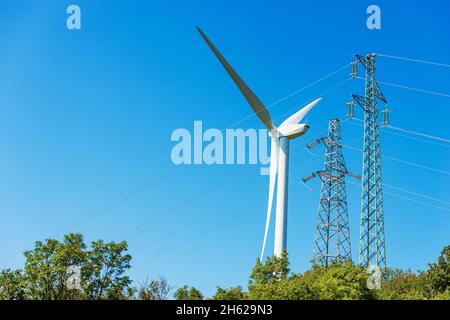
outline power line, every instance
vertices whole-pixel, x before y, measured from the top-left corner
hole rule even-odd
[[[390,188],[417,196],[442,203],[450,205],[450,202],[429,196],[402,188],[394,186],[389,184],[383,183],[386,186]],[[361,137],[358,137],[346,145],[344,145],[345,147],[353,149],[359,151],[361,151],[361,149],[352,146],[353,143],[362,139]],[[314,163],[315,163],[322,159],[319,158],[307,164],[300,168],[301,169],[302,169],[309,166]],[[349,118],[348,118],[343,121],[340,122],[343,123],[351,119]],[[363,121],[360,119],[356,118],[352,118],[352,119],[360,121]],[[441,170],[432,168],[436,170],[441,173]],[[291,172],[294,173],[300,170],[298,170]],[[296,148],[300,147],[300,145],[296,147]],[[425,168],[429,169],[429,166]],[[419,164],[415,164],[413,165],[417,165]],[[422,140],[425,141],[427,140]]]
[[[412,195],[424,198],[430,200],[442,203],[448,205],[450,205],[450,202],[433,197],[425,195],[425,194],[414,192],[407,189],[402,188],[398,187],[388,184],[384,183],[384,185],[388,187],[396,190],[399,191],[411,194]]]
[[[406,89],[419,92],[430,94],[438,96],[442,96],[445,97],[450,98],[450,94],[437,92],[411,87],[393,83],[381,81],[378,82],[381,84],[382,84],[394,87]]]
[[[446,148],[450,148],[450,145],[446,145],[439,143],[434,142],[429,140],[419,138],[407,135],[401,134],[395,132],[389,131],[386,130],[386,127],[381,127],[382,131],[389,134],[406,138],[431,144],[442,147]],[[348,122],[348,124],[355,126],[362,127],[362,125],[356,123]],[[363,120],[353,117],[352,119],[362,122]],[[438,138],[441,139],[446,139],[444,138]]]
[[[388,156],[383,156],[384,158],[402,163],[408,165],[418,167],[424,169],[430,170],[435,172],[447,175],[450,175],[450,172],[438,169],[433,168],[428,166],[426,166],[411,162],[396,158]]]
[[[382,81],[378,81],[378,83],[389,86],[394,87],[405,89],[418,92],[430,94],[432,95],[445,97],[450,98],[450,94],[432,91],[403,85],[387,82]],[[364,80],[364,78],[358,76],[354,78],[356,78],[360,80]]]
[[[450,148],[450,145],[446,145],[423,139],[406,135],[394,132],[383,130],[386,133],[397,136],[402,137],[409,139],[423,142],[438,146],[445,148]]]
[[[165,211],[165,212],[142,223],[114,238],[113,241],[120,239],[125,239],[129,240],[131,238],[130,235],[135,234],[141,231],[146,227],[152,223],[161,219],[171,214],[181,210],[183,208],[187,207],[192,204],[198,204],[202,200],[208,195],[220,189],[225,187],[226,183],[222,183],[208,189],[204,192],[197,196],[192,198],[189,200],[182,203],[175,207]]]
[[[439,199],[422,194],[398,187],[389,184],[383,183],[383,185],[396,190],[420,197],[426,198],[426,199],[450,205],[450,202],[449,202]],[[450,212],[450,209],[445,207],[437,206],[433,204],[414,199],[397,194],[389,192],[383,190],[383,193],[396,197],[406,200],[418,203],[423,205]],[[346,182],[355,186],[360,187],[360,184],[357,183],[352,181],[348,181]],[[310,190],[317,190],[317,188],[307,188]]]
[[[383,185],[389,188],[406,193],[419,197],[437,202],[444,203],[442,204],[450,205],[450,202],[440,199],[426,195],[422,193],[415,192],[404,188],[402,188],[389,184],[383,182]],[[355,184],[357,183],[352,183]]]
[[[445,211],[450,212],[450,209],[449,209],[431,204],[429,203],[414,199],[397,194],[389,192],[383,191],[385,194],[396,197],[401,199],[410,201],[421,204],[427,206]],[[351,181],[348,182],[351,184],[360,187],[360,185]]]
[[[450,175],[450,172],[434,168],[415,163],[396,158],[384,155],[382,157],[387,159],[390,160],[396,161],[404,164],[421,168],[436,172],[441,174]],[[354,147],[347,145],[343,145],[344,147],[361,152],[362,150],[359,148]]]
[[[450,212],[450,209],[449,209],[431,204],[421,201],[407,197],[393,193],[388,192],[384,192],[388,195],[389,195],[406,200],[421,204],[427,206],[445,211]]]
[[[401,60],[406,61],[415,62],[432,65],[450,68],[450,64],[447,64],[430,61],[415,59],[397,56],[391,55],[382,54],[376,53],[377,56],[384,57]]]
[[[160,251],[153,255],[140,261],[136,264],[135,263],[135,268],[140,265],[141,265],[146,262],[160,256],[189,242],[199,237],[204,234],[213,230],[231,221],[240,216],[243,216],[249,213],[247,212],[243,214],[241,214],[245,211],[249,209],[242,209],[232,216],[220,221],[217,223],[181,241],[165,249]]]
[[[388,128],[399,131],[414,135],[421,136],[427,138],[433,139],[444,142],[449,143],[450,143],[450,139],[443,138],[427,134],[418,132],[411,131],[397,127],[389,125],[386,127]]]
[[[278,100],[266,107],[267,111],[268,110],[282,102],[283,102],[303,91],[321,82],[322,81],[327,79],[348,67],[351,63],[343,66],[314,82],[301,88],[286,96]],[[255,116],[257,114],[253,113],[252,113],[247,116],[237,121],[226,127],[226,129],[230,128],[246,120]],[[329,93],[329,92],[334,90],[338,87],[348,82],[348,80],[343,83],[339,83],[337,86],[333,87],[325,92],[325,94]],[[284,114],[279,117],[281,117],[287,114],[293,110],[291,108],[291,110]]]
[[[387,125],[386,128],[387,128],[403,132],[413,135],[415,135],[423,137],[440,141],[448,143],[450,143],[450,139],[444,138],[437,136],[419,132],[415,131],[413,131],[397,127],[389,125]],[[363,122],[363,120],[355,117],[351,118],[353,119],[362,122]]]
[[[133,178],[142,174],[164,162],[166,159],[165,157],[164,159],[160,159],[159,161],[149,164],[134,172],[129,175],[126,176],[117,181],[102,189],[98,191],[89,198],[87,199],[89,200],[94,198],[99,194],[105,192],[114,188]]]
[[[423,142],[438,146],[445,148],[450,148],[450,145],[446,145],[444,144],[438,143],[431,141],[419,138],[406,135],[394,132],[382,130],[386,133],[397,136],[402,137],[409,139]]]
[[[100,209],[95,211],[81,219],[71,224],[56,232],[49,236],[50,238],[55,237],[62,233],[67,231],[76,226],[98,215],[103,213],[116,206],[136,196],[166,180],[170,177],[176,174],[180,169],[179,167],[178,169],[164,176],[156,181],[149,184],[133,192],[132,192]],[[7,260],[25,251],[31,249],[28,247],[23,249],[19,252],[12,254],[0,260],[0,264]]]
[[[322,81],[327,79],[341,71],[351,65],[351,63],[347,63],[347,64],[341,67],[327,75],[314,82],[295,91],[285,97],[280,99],[268,106],[268,108],[269,108],[282,102],[290,98],[307,89]]]
[[[315,96],[312,100],[325,96],[331,92],[343,86],[352,80],[353,78],[351,78],[351,77],[347,79],[338,83],[332,87],[326,90]],[[278,120],[281,119],[287,115],[291,115],[292,112],[297,110],[297,108],[293,108],[274,119]],[[343,120],[346,121],[348,120]]]

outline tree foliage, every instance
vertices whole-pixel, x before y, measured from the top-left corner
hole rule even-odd
[[[422,300],[427,298],[426,287],[428,286],[421,275],[417,275],[408,271],[404,272],[400,271],[394,276],[384,282],[381,289],[377,291],[377,298],[383,300]]]
[[[127,242],[113,243],[115,242],[104,243],[101,239],[91,243],[91,250],[87,251],[87,262],[82,270],[84,282],[84,290],[89,299],[124,299],[133,294],[133,289],[130,288],[131,280],[125,274],[130,267],[131,256],[128,254],[123,254],[127,249]]]
[[[257,262],[250,279],[248,295],[249,299],[266,300],[264,299],[298,300],[324,299],[328,300],[355,299],[373,299],[373,295],[366,285],[368,275],[363,268],[353,265],[352,262],[335,263],[327,267],[314,264],[311,270],[306,271],[304,274],[290,274],[287,255],[285,254],[280,258],[267,258],[265,263]]]
[[[430,263],[427,271],[415,274],[410,271],[391,270],[388,279],[377,293],[379,299],[414,300],[434,299],[445,300],[450,300],[450,246],[446,246],[442,251],[436,263]]]
[[[174,298],[177,300],[203,300],[204,298],[203,294],[200,291],[194,287],[190,287],[186,285],[184,285],[176,290],[174,294]]]
[[[173,288],[168,282],[166,278],[160,277],[159,279],[150,281],[146,280],[140,284],[140,288],[138,291],[138,295],[139,299],[144,300],[168,300],[171,292]]]
[[[216,292],[212,298],[214,300],[245,300],[246,298],[246,294],[243,290],[241,286],[235,286],[237,287],[232,287],[227,289],[219,287],[218,286]]]
[[[106,243],[99,241],[93,241],[89,250],[85,244],[81,234],[66,234],[62,242],[54,239],[48,239],[44,242],[36,241],[34,249],[25,252],[25,265],[23,270],[4,270],[0,275],[1,296],[10,299],[53,300],[80,299],[126,299],[132,294],[131,281],[125,273],[130,267],[131,256],[124,253],[128,250],[126,242],[114,243],[115,242]],[[69,271],[72,266],[80,269],[80,281],[78,289],[67,285],[72,275]]]
[[[259,258],[256,263],[256,264],[251,273],[249,283],[249,288],[262,284],[275,283],[281,280],[288,278],[290,272],[289,265],[289,260],[286,251],[284,251],[281,257],[271,256],[273,257],[266,257],[266,261],[263,263]]]
[[[442,250],[441,254],[438,258],[437,263],[429,263],[429,269],[424,275],[424,276],[429,284],[430,296],[443,295],[447,294],[447,297],[450,289],[450,244]]]
[[[25,300],[26,296],[24,285],[24,276],[22,270],[17,270],[5,269],[0,272],[0,300]]]
[[[36,242],[33,249],[25,252],[25,261],[24,268],[19,270],[5,269],[0,272],[0,300],[15,300],[108,299],[170,300],[173,288],[165,277],[139,283],[138,288],[134,288],[127,272],[131,267],[131,255],[127,254],[127,242],[105,242],[101,240],[93,241],[88,248],[82,235],[70,233],[64,236],[62,241],[51,239]],[[267,257],[264,262],[258,259],[250,274],[247,292],[240,286],[227,288],[217,287],[215,294],[209,299],[218,300],[340,300],[365,300],[369,299],[396,300],[423,300],[427,299],[450,300],[450,246],[445,246],[436,262],[428,264],[428,270],[416,273],[397,269],[387,269],[384,274],[382,286],[379,290],[368,290],[367,282],[369,275],[364,268],[349,261],[333,263],[327,266],[320,265],[313,262],[311,268],[303,273],[291,273],[288,255],[284,251],[281,257]],[[197,288],[184,285],[173,292],[173,298],[180,300],[204,300],[204,296]],[[71,282],[73,275],[68,271],[75,266],[79,272],[79,280],[75,288]]]

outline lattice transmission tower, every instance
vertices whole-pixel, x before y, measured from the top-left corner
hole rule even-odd
[[[386,264],[385,235],[382,184],[382,175],[378,102],[380,100],[387,104],[387,102],[376,80],[376,58],[375,54],[368,54],[366,57],[356,55],[356,59],[352,73],[357,73],[356,69],[358,61],[365,69],[365,96],[352,95],[353,99],[361,106],[364,111],[364,132],[363,155],[360,229],[359,252],[359,264],[365,267],[371,267],[376,266],[381,270],[385,270]],[[382,111],[384,116],[383,124],[386,125],[388,121],[389,108]],[[349,104],[349,117],[353,116],[353,104]]]
[[[345,164],[341,139],[341,135],[340,120],[332,118],[329,122],[328,136],[317,140],[307,145],[308,150],[322,142],[326,148],[323,170],[315,172],[302,180],[306,182],[317,176],[322,180],[321,189],[316,230],[313,254],[313,259],[318,263],[327,266],[335,261],[352,260],[351,253],[350,232],[345,181],[346,175],[356,176],[348,172]]]

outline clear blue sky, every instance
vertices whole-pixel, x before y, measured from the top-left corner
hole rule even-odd
[[[0,268],[23,266],[22,253],[36,241],[52,236],[59,238],[67,231],[84,233],[87,241],[98,239],[127,239],[133,259],[132,279],[137,280],[165,275],[173,285],[194,285],[209,295],[218,286],[245,285],[262,243],[269,178],[260,175],[258,166],[174,166],[170,160],[172,130],[182,127],[191,129],[195,120],[202,120],[206,128],[223,128],[251,114],[251,110],[195,30],[196,25],[201,26],[264,102],[269,104],[352,61],[354,53],[373,52],[450,63],[449,1],[284,1],[127,1],[18,1],[0,4]],[[430,206],[385,194],[385,223],[388,266],[423,270],[450,241],[450,188],[449,143],[441,146],[386,133],[399,131],[383,130],[382,149],[384,155],[442,170],[444,174],[383,158],[383,180],[387,184],[441,200],[427,199],[386,187],[385,191],[434,205]],[[311,129],[305,139],[293,142],[290,183],[288,245],[293,271],[302,272],[308,268],[311,257],[320,185],[318,181],[311,182],[312,192],[300,184],[300,178],[322,167],[320,158],[315,164],[303,167],[317,158],[302,150],[301,144],[325,133],[328,118],[345,116],[350,93],[363,94],[363,81],[353,80],[326,96],[309,118]],[[384,86],[383,90],[390,103],[392,125],[449,139],[450,99]],[[377,76],[381,80],[450,94],[450,68],[379,58]],[[309,101],[317,95],[346,79],[350,70],[345,70],[269,110],[275,119]],[[360,187],[349,185],[348,192],[353,258],[357,260],[359,228]],[[69,32],[66,27],[66,7],[77,3],[82,9],[82,30]],[[366,28],[366,7],[373,3],[380,5],[382,12],[382,30],[371,31]],[[344,144],[363,136],[362,128],[354,121],[342,125]],[[350,171],[361,172],[361,153],[346,148],[345,156]],[[145,225],[127,237],[120,236],[174,208],[201,197],[198,201]],[[252,117],[238,125],[243,128],[262,128],[257,118]],[[319,147],[314,151],[321,157],[324,151]],[[362,118],[362,110],[356,109],[357,117]],[[361,139],[352,145],[361,148]],[[273,250],[271,236],[268,251]]]

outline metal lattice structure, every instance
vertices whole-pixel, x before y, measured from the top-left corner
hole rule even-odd
[[[376,266],[383,271],[386,267],[385,235],[383,203],[381,153],[380,146],[380,132],[378,110],[378,99],[386,103],[387,102],[380,89],[376,80],[376,55],[370,54],[365,57],[357,55],[355,56],[364,67],[366,72],[365,77],[365,97],[353,95],[354,100],[364,109],[364,134],[363,153],[362,176],[361,210],[359,252],[359,264],[366,267]]]
[[[313,253],[313,258],[316,263],[327,266],[336,261],[342,261],[351,260],[351,254],[350,231],[348,217],[348,213],[345,178],[349,173],[346,168],[341,141],[341,135],[340,120],[336,119],[329,120],[328,136],[312,143],[307,147],[309,148],[321,142],[325,145],[326,149],[323,169],[302,180],[305,182],[318,175],[322,181],[314,246]]]

